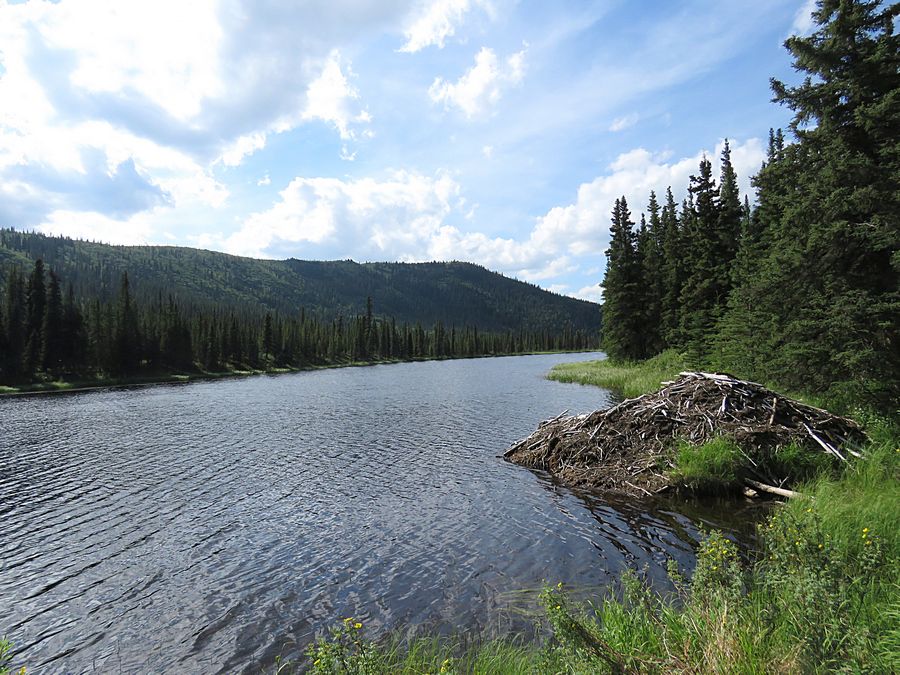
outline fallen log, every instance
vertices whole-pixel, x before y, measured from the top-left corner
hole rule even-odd
[[[751,487],[757,490],[788,498],[798,498],[807,496],[795,491],[768,485],[745,477],[744,482]]]

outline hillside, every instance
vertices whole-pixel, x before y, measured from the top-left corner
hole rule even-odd
[[[303,309],[321,318],[365,313],[367,296],[372,298],[376,315],[393,317],[399,322],[420,322],[427,327],[440,320],[447,325],[474,325],[483,330],[544,330],[558,332],[566,326],[595,333],[600,327],[599,305],[545,291],[533,285],[514,280],[471,263],[455,262],[407,263],[358,263],[351,261],[258,260],[204,250],[165,246],[116,246],[0,229],[0,282],[10,264],[28,264],[39,258],[73,284],[77,295],[114,298],[123,272],[127,271],[137,295],[147,298],[174,292],[180,301],[204,304],[212,303],[275,310],[290,314]]]

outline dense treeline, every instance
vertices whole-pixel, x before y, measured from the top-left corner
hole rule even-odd
[[[604,346],[611,357],[632,360],[646,358],[672,346],[687,353],[694,363],[739,372],[788,387],[860,398],[895,411],[900,397],[900,80],[900,49],[893,28],[900,6],[853,0],[824,0],[817,5],[817,29],[808,37],[790,37],[785,44],[805,79],[795,88],[773,79],[774,99],[796,112],[790,128],[795,140],[788,144],[780,130],[770,132],[767,160],[752,181],[757,190],[756,206],[740,195],[727,141],[721,159],[721,172],[716,183],[710,161],[704,157],[680,206],[669,189],[662,206],[651,192],[647,212],[636,228],[624,196],[614,205],[605,279]]]
[[[161,373],[306,366],[380,360],[461,357],[557,350],[580,350],[595,346],[587,333],[566,327],[556,335],[547,331],[483,332],[474,327],[446,327],[439,321],[429,328],[374,317],[371,298],[364,314],[325,322],[300,310],[297,316],[212,305],[180,305],[173,295],[137,302],[127,273],[122,276],[115,300],[78,299],[70,283],[63,292],[63,280],[39,258],[27,278],[17,265],[9,270],[0,311],[0,383],[20,383],[47,378],[90,379],[100,376],[121,377]]]
[[[73,285],[76,296],[115,300],[123,272],[129,274],[136,298],[142,305],[155,300],[157,295],[176,288],[181,303],[226,305],[248,311],[265,310],[290,315],[300,308],[324,321],[366,313],[366,298],[371,296],[378,315],[430,327],[439,321],[446,326],[474,325],[492,332],[557,331],[568,322],[576,329],[599,332],[600,314],[597,304],[545,291],[533,285],[502,276],[475,264],[458,262],[404,263],[358,263],[351,261],[260,260],[183,247],[151,246],[115,246],[0,228],[0,285],[6,268],[13,264],[31,266],[38,258]]]

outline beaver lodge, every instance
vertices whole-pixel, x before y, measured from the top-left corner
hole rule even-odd
[[[794,494],[784,488],[796,478],[785,473],[792,464],[839,464],[857,456],[866,436],[855,422],[777,394],[763,386],[722,374],[684,371],[676,381],[664,383],[659,391],[624,401],[609,409],[576,416],[561,415],[541,423],[533,434],[513,444],[503,455],[513,462],[532,469],[546,471],[565,484],[637,495],[648,495],[686,487],[677,470],[676,459],[679,445],[697,446],[722,436],[732,441],[738,455],[733,479],[726,488],[746,486],[790,497]]]

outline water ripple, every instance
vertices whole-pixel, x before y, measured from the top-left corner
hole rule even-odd
[[[496,457],[510,442],[529,433],[538,420],[568,410],[581,413],[609,403],[603,391],[546,381],[541,377],[555,362],[588,358],[580,355],[524,357],[394,365],[204,383],[0,400],[0,631],[16,643],[16,660],[42,672],[170,671],[257,672],[279,657],[295,656],[337,617],[357,615],[373,630],[417,626],[444,633],[468,629],[490,635],[528,627],[515,605],[546,581],[564,579],[584,589],[601,589],[627,565],[647,563],[650,579],[663,584],[668,556],[690,566],[701,523],[737,532],[712,509],[671,502],[652,509],[576,494]]]

